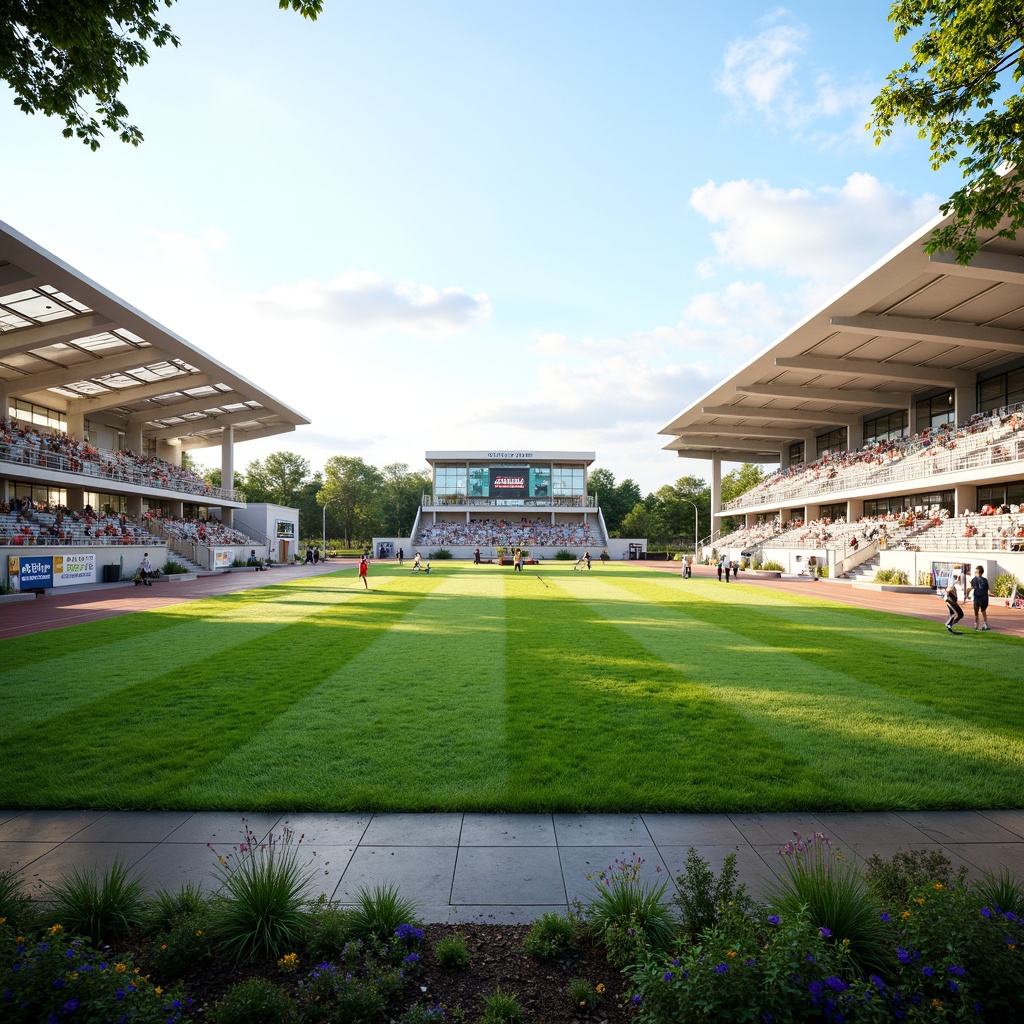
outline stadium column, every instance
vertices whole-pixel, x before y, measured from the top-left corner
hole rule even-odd
[[[229,424],[222,428],[221,455],[221,482],[224,489],[232,489],[234,485],[233,450],[233,426]],[[229,527],[233,526],[233,508],[226,506],[222,506],[221,511],[222,521]]]
[[[125,448],[140,456],[144,454],[143,428],[142,422],[132,422],[130,419],[125,430]]]
[[[85,432],[84,419],[84,411],[78,410],[69,410],[67,414],[66,423],[66,432],[69,436],[74,438],[79,441],[83,441]]]
[[[956,386],[954,392],[955,424],[965,424],[977,410],[977,398],[976,385]]]
[[[953,516],[960,516],[966,511],[978,512],[977,503],[977,486],[969,484],[959,484],[955,488]]]
[[[712,453],[711,466],[711,487],[710,504],[712,516],[710,527],[712,537],[716,533],[722,523],[720,519],[716,521],[715,514],[721,510],[721,453],[717,449]]]

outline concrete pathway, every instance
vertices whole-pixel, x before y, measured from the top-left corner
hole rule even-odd
[[[888,857],[898,849],[944,849],[955,865],[966,864],[973,876],[1005,867],[1024,879],[1024,810],[851,813],[724,814],[315,814],[0,810],[0,870],[16,870],[33,896],[45,899],[48,886],[73,869],[104,868],[120,855],[151,887],[175,888],[188,879],[215,886],[216,852],[227,855],[242,838],[242,816],[261,838],[288,825],[305,837],[300,849],[313,874],[310,893],[348,904],[360,888],[391,883],[416,902],[425,921],[513,923],[532,920],[548,911],[564,911],[576,899],[586,900],[593,886],[587,877],[612,866],[617,859],[644,858],[643,872],[652,879],[668,877],[671,892],[692,845],[718,870],[725,855],[735,850],[741,879],[756,896],[782,865],[777,850],[797,833],[825,832],[847,855],[863,860],[875,852]],[[333,562],[316,566],[295,566],[266,573],[237,573],[148,588],[111,584],[4,606],[0,615],[0,639],[353,566],[349,563]],[[939,630],[944,616],[937,598],[889,594],[809,581],[784,580],[765,584],[865,607],[934,619]],[[992,604],[989,618],[997,631],[1024,636],[1024,614]],[[659,567],[678,573],[677,563]]]
[[[652,880],[668,877],[670,894],[692,845],[718,870],[726,854],[736,851],[740,878],[756,896],[782,864],[778,849],[794,835],[823,832],[848,856],[861,861],[875,852],[888,857],[898,849],[943,849],[955,865],[966,864],[972,876],[1005,867],[1024,878],[1024,810],[990,812],[725,814],[301,814],[251,813],[244,817],[256,836],[279,835],[286,823],[304,837],[299,849],[313,876],[309,892],[348,905],[361,887],[390,884],[415,903],[427,923],[526,923],[549,911],[564,912],[575,899],[586,902],[594,884],[587,878],[623,859],[643,858],[642,874]],[[0,811],[0,867],[17,870],[29,894],[45,900],[48,886],[73,869],[104,868],[121,856],[152,890],[160,886],[173,890],[189,879],[210,887],[217,885],[215,852],[227,855],[242,838],[242,813],[212,812]]]

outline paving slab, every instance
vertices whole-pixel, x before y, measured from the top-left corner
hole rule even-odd
[[[822,830],[840,850],[854,852],[860,855],[870,855],[878,844],[901,845],[906,849],[916,848],[918,844],[931,842],[930,838],[916,825],[903,816],[895,812],[849,813],[834,813],[828,812],[817,816],[822,825]]]
[[[319,844],[310,854],[316,853],[311,859],[304,855],[300,859],[300,864],[305,865],[312,874],[307,897],[314,900],[323,895],[329,901],[333,900],[339,884],[350,864],[357,845],[345,846]]]
[[[0,842],[0,872],[7,870],[17,872],[22,871],[45,854],[56,848],[59,844],[51,842],[39,842],[41,843],[13,841],[9,842]]]
[[[99,877],[118,860],[129,867],[131,876],[141,876],[143,872],[138,863],[159,844],[152,843],[88,843],[66,842],[58,845],[26,866],[18,875],[29,895],[36,897],[44,894],[64,878],[75,873],[86,874],[93,872]]]
[[[1015,810],[989,810],[978,812],[984,817],[1000,825],[1024,840],[1024,810],[1017,809]]]
[[[625,848],[637,845],[650,846],[651,838],[642,816],[638,814],[554,814],[553,819],[558,846],[605,846],[621,844]]]
[[[726,856],[730,854],[735,855],[739,883],[746,885],[747,892],[756,898],[763,896],[766,883],[774,880],[775,876],[758,853],[752,848],[745,844],[738,847],[734,845],[708,845],[694,846],[695,852],[705,860],[715,875],[719,875]],[[662,856],[666,871],[674,883],[667,892],[673,892],[675,879],[684,874],[689,847],[663,845],[658,847],[658,852]]]
[[[205,843],[165,843],[156,846],[137,863],[136,867],[143,875],[148,891],[153,892],[161,888],[174,892],[187,883],[191,882],[210,892],[218,890],[222,883],[217,871],[218,863],[215,856]]]
[[[567,903],[566,891],[561,876],[559,852],[555,847],[461,847],[458,854],[451,897],[451,904],[502,905],[526,904],[565,907]]]
[[[629,847],[615,846],[559,846],[559,856],[567,899],[570,903],[577,899],[586,904],[594,897],[597,876],[603,871],[614,870],[614,861],[639,857],[643,859],[639,875],[640,879],[653,886],[666,878],[668,874],[659,858],[659,851],[651,845]],[[669,877],[669,891],[674,893],[674,885]]]
[[[825,831],[821,821],[816,815],[799,812],[791,813],[737,814],[727,815],[742,833],[746,841],[755,846],[775,844],[779,848],[794,839],[794,832],[804,837]]]
[[[455,847],[459,846],[463,817],[462,813],[387,813],[374,815],[363,836],[362,843],[368,846],[446,846]]]
[[[489,814],[465,813],[459,846],[556,846],[556,838],[553,817],[549,814]]]
[[[668,813],[664,814],[643,814],[643,820],[650,836],[659,849],[662,845],[686,847],[693,846],[721,845],[731,843],[738,845],[746,843],[743,833],[727,815],[717,814],[699,814]]]
[[[63,842],[73,837],[83,829],[103,817],[106,811],[50,810],[28,810],[10,818],[0,826],[0,841],[24,841]]]
[[[902,812],[901,816],[930,838],[945,845],[958,843],[1001,842],[1015,842],[1018,836],[995,821],[975,811],[929,811],[927,812]]]
[[[372,818],[372,814],[340,813],[299,813],[282,816],[280,828],[286,824],[294,830],[296,840],[301,838],[303,847],[316,849],[321,845],[335,846],[348,845],[356,846],[360,843]]]
[[[360,846],[355,852],[332,898],[343,904],[354,903],[359,890],[388,885],[397,888],[402,896],[420,905],[449,905],[458,847],[454,846],[406,846],[397,847]]]
[[[246,825],[260,842],[272,831],[277,832],[282,818],[281,814],[260,812],[253,813],[212,811],[192,813],[185,821],[169,835],[166,841],[173,843],[212,843],[220,854],[225,855],[243,841]]]
[[[998,875],[1001,869],[1006,868],[1019,879],[1024,879],[1024,846],[1019,843],[1006,844],[1002,843],[961,843],[946,848],[950,853],[951,858],[961,858],[971,866],[970,875],[975,878],[988,873]]]
[[[161,842],[166,839],[191,816],[192,812],[170,812],[110,811],[75,834],[74,842]]]

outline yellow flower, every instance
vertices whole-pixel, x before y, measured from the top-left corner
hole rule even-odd
[[[115,972],[121,974],[126,972],[127,966],[123,963],[119,963],[115,965]]]
[[[201,929],[197,929],[196,934],[197,937],[202,935],[202,931]]]
[[[936,890],[940,890],[944,889],[944,885],[941,883],[935,883],[933,887]]]
[[[62,924],[56,923],[49,929],[48,933],[52,936],[63,930]]]
[[[934,1009],[938,1010],[942,1010],[942,1005],[941,1001],[936,998],[932,1000],[932,1005]]]
[[[168,947],[167,946],[166,944],[162,944],[160,948],[162,949],[160,950],[164,950]]]
[[[912,916],[910,912],[908,911],[904,911],[901,916],[904,919],[910,918]]]
[[[737,956],[737,952],[735,951],[730,951],[732,950],[728,951],[726,955],[731,958],[735,958]]]
[[[162,987],[158,986],[157,985],[154,989],[154,995],[159,996],[161,995],[163,991]]]
[[[923,905],[925,901],[924,897],[920,897],[915,899],[915,900],[919,905]]]
[[[603,983],[599,983],[596,987],[597,994],[603,994],[605,991],[605,986]]]
[[[580,1006],[586,1006],[586,1002],[585,1000],[581,1000],[579,1003]]]

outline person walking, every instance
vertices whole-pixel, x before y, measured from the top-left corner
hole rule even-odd
[[[725,578],[726,583],[730,582],[731,561],[727,555],[723,559],[723,566]]]
[[[989,602],[989,582],[984,575],[984,568],[980,565],[976,567],[974,576],[971,580],[968,595],[972,597],[976,630],[989,631],[987,616],[987,610]]]
[[[404,549],[401,547],[399,547],[397,557],[399,566],[404,566]]]
[[[358,569],[359,577],[362,581],[364,585],[364,589],[368,589],[368,583],[367,579],[368,569],[368,560],[364,554],[360,561]]]
[[[951,577],[945,593],[945,602],[950,614],[946,624],[947,631],[954,635],[961,635],[961,632],[953,627],[965,616],[958,602],[957,586],[960,576],[954,573]]]
[[[723,572],[723,558],[719,557],[717,564],[717,573],[719,582],[723,581],[722,580]]]
[[[522,572],[522,556],[521,549],[516,548],[514,553],[513,564],[514,572]]]
[[[146,586],[152,586],[150,575],[153,571],[151,562],[149,558],[148,552],[144,552],[144,555],[139,567],[140,580],[135,583],[141,582]]]

